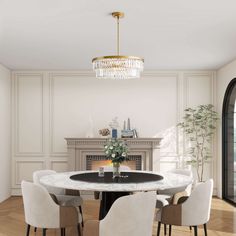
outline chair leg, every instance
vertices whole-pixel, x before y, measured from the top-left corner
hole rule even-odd
[[[171,236],[172,226],[173,225],[169,225],[169,236]]]
[[[157,236],[160,236],[161,222],[158,222],[157,232]]]
[[[83,228],[84,226],[83,217],[82,206],[79,206],[79,210],[82,218],[82,222],[81,223]]]
[[[37,231],[37,227],[35,227],[34,230],[35,234]]]
[[[192,226],[189,226],[190,232],[192,230]]]
[[[27,225],[26,236],[29,236],[30,232],[30,225],[29,224]]]
[[[166,235],[167,227],[165,223],[164,226],[164,235]]]
[[[78,236],[82,236],[81,233],[81,228],[79,223],[77,226]]]
[[[64,236],[64,228],[61,228],[61,236]]]
[[[46,236],[46,229],[44,227],[42,235],[45,236]]]
[[[197,226],[194,226],[194,236],[198,236],[198,233]]]
[[[204,224],[204,230],[205,236],[207,236],[207,224]]]

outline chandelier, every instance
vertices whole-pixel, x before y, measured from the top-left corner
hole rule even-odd
[[[128,56],[120,55],[120,37],[119,20],[124,17],[124,13],[120,12],[114,12],[113,11],[112,16],[117,19],[117,55],[111,56],[105,56],[93,58],[92,62],[93,66],[93,70],[95,71],[96,75],[97,78],[112,79],[124,79],[139,78],[140,76],[140,72],[142,72],[143,71],[144,59],[139,57],[133,56]]]

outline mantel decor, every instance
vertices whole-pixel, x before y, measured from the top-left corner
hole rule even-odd
[[[120,37],[119,20],[124,17],[124,13],[122,12],[114,12],[113,11],[112,16],[117,19],[117,55],[107,56],[97,57],[92,60],[93,66],[94,71],[96,72],[96,77],[98,78],[111,79],[124,79],[139,78],[140,76],[140,72],[144,70],[143,69],[144,59],[134,56],[128,56],[120,55]]]

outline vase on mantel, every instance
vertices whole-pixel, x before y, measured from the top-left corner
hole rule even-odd
[[[121,177],[119,176],[121,175],[120,168],[120,163],[118,162],[113,162],[113,178]]]

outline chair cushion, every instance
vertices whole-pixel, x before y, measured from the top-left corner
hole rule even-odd
[[[59,204],[59,205],[64,206],[76,206],[74,207],[81,206],[83,203],[83,199],[79,196],[62,195],[56,195],[57,200]]]
[[[156,197],[156,208],[161,208],[169,204],[171,200],[172,196],[168,195],[166,195],[158,194]]]

